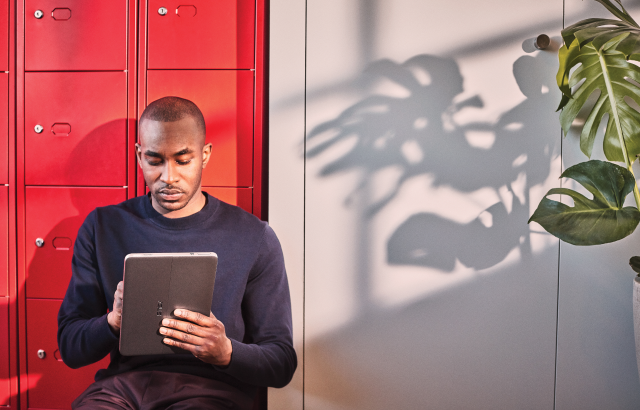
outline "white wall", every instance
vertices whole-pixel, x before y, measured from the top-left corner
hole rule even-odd
[[[637,238],[604,247],[579,248],[565,245],[527,221],[545,191],[558,185],[561,169],[581,160],[574,135],[564,140],[564,160],[556,109],[560,97],[554,82],[563,17],[568,24],[597,13],[602,6],[582,0],[488,1],[429,2],[410,0],[271,0],[269,221],[283,243],[292,289],[296,344],[301,365],[291,386],[270,390],[270,409],[553,409],[637,409],[640,404],[631,317],[631,273],[626,264]],[[555,38],[550,50],[535,51],[531,39],[543,32]],[[635,1],[629,11],[640,17],[640,2]]]

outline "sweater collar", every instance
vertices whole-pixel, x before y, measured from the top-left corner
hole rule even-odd
[[[205,195],[206,201],[204,207],[199,211],[191,215],[179,218],[167,218],[154,209],[151,202],[150,194],[145,195],[142,197],[143,205],[146,216],[150,221],[159,226],[166,229],[181,230],[200,226],[216,212],[219,206],[219,200],[215,198],[203,191],[202,193]]]

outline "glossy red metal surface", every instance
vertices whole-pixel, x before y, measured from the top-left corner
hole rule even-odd
[[[108,367],[108,357],[94,364],[74,370],[66,366],[60,358],[57,342],[57,316],[61,301],[55,300],[27,299],[27,340],[28,408],[49,409],[69,409],[72,401],[92,383],[97,370]],[[38,356],[38,350],[44,351],[44,359]]]
[[[243,68],[254,68],[255,0],[227,0],[223,1],[201,0],[150,0],[148,11],[148,69],[230,69]],[[166,9],[166,14],[162,14],[161,8]]]
[[[66,0],[62,2],[58,0],[25,0],[25,71],[93,70],[126,70],[127,32],[127,0]],[[36,13],[39,11],[43,14],[39,19]]]
[[[50,73],[25,73],[25,185],[79,185],[102,186],[127,186],[127,80],[125,72],[56,72]],[[36,126],[42,126],[39,134]]]
[[[9,73],[0,73],[0,184],[5,184],[9,183],[8,151],[9,149]]]
[[[0,297],[5,296],[9,296],[9,254],[8,250],[9,246],[9,214],[8,210],[9,206],[9,186],[0,186]]]
[[[235,188],[213,187],[203,187],[202,190],[217,198],[222,201],[239,207],[250,213],[253,211],[252,204],[253,197],[251,188]]]
[[[126,188],[80,188],[58,187],[26,187],[26,259],[27,265],[26,296],[30,298],[63,298],[71,276],[71,261],[74,247],[59,246],[57,249],[53,244],[73,244],[79,228],[88,214],[97,207],[121,202],[126,199]],[[36,241],[43,238],[44,244],[39,248]]]
[[[9,63],[9,6],[10,2],[6,0],[2,0],[0,3],[0,71],[8,71]]]
[[[0,297],[0,406],[5,406],[9,405],[9,400],[11,396],[10,383],[10,364],[9,335],[9,297]]]
[[[195,70],[183,71],[174,70],[162,71],[151,71],[147,72],[147,103],[165,96],[179,96],[193,101],[201,110],[205,118],[207,130],[207,141],[213,144],[212,157],[203,174],[202,186],[252,187],[253,157],[253,73],[249,71],[218,70],[214,71]]]

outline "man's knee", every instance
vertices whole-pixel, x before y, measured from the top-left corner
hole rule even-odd
[[[79,403],[76,404],[75,401],[72,405],[72,410],[134,410],[130,406],[122,407],[121,403],[117,403],[112,401],[96,400],[90,399],[92,400],[83,400]]]

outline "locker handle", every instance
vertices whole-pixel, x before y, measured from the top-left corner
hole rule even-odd
[[[59,21],[65,21],[70,19],[71,17],[71,10],[68,8],[55,8],[52,12],[52,16],[54,20]]]
[[[197,13],[197,9],[195,6],[191,5],[179,5],[176,10],[176,14],[180,17],[194,17]]]
[[[69,136],[70,132],[71,132],[71,128],[70,124],[66,123],[54,123],[51,130],[54,135],[59,136]]]
[[[54,238],[52,243],[55,249],[58,250],[69,250],[71,247],[72,243],[71,239],[64,237],[58,237]]]

